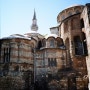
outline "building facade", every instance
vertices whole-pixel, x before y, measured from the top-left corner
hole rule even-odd
[[[88,90],[89,86],[90,78],[90,66],[89,62],[90,56],[90,5],[89,3],[84,6],[85,5],[77,5],[69,7],[59,13],[57,17],[58,26],[50,28],[51,34],[44,36],[38,33],[38,28],[36,16],[36,12],[34,10],[34,15],[32,20],[31,31],[30,33],[27,33],[23,35],[17,34],[12,35],[8,37],[1,38],[0,41],[0,76],[11,76],[15,77],[19,76],[22,77],[25,73],[29,72],[29,78],[31,83],[34,82],[34,84],[37,80],[38,82],[44,79],[47,80],[50,90],[52,90],[52,87],[56,89],[56,85],[61,90]]]

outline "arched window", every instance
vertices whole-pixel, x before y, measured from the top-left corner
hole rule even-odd
[[[54,47],[54,40],[52,38],[50,41],[50,47]]]
[[[68,16],[71,16],[73,14],[70,12],[68,12]]]
[[[40,40],[38,43],[38,48],[39,50],[42,46],[42,42]]]
[[[63,16],[62,14],[62,21],[65,17],[64,14]]]
[[[57,63],[56,58],[48,58],[48,66],[51,67],[56,67],[57,65]]]
[[[84,54],[83,49],[83,45],[80,39],[80,36],[76,36],[74,37],[75,49],[75,55],[83,55]]]
[[[3,62],[5,63],[9,63],[10,61],[10,54],[11,48],[7,47],[9,48],[4,48],[4,49]]]

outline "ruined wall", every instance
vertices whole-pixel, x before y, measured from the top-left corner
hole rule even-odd
[[[83,20],[83,24],[84,24],[82,28],[82,31],[85,35],[86,39],[84,40],[87,44],[87,46],[88,52],[87,50],[88,54],[86,58],[87,66],[89,80],[89,90],[90,88],[90,4],[86,4],[86,5],[81,15],[81,19]]]

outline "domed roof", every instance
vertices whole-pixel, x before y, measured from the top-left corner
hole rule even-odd
[[[73,4],[75,5],[71,5],[66,8],[66,9],[69,8],[79,6],[84,6],[79,4]]]
[[[14,35],[9,35],[11,36],[0,38],[3,39],[11,39],[16,38],[29,39],[30,40],[32,38],[29,38],[23,35],[19,34],[12,34]]]
[[[32,31],[31,29],[30,33],[37,33],[37,31]]]
[[[45,36],[45,39],[48,39],[50,37],[54,37],[55,38],[60,37],[58,35],[54,34],[49,34]]]

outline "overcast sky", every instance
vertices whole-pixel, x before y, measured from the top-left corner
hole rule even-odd
[[[0,18],[0,37],[4,37],[8,36],[12,34],[24,34],[30,32],[32,21],[33,16],[34,12],[34,8],[35,8],[37,20],[38,28],[39,26],[38,32],[44,35],[50,33],[49,28],[59,25],[57,23],[57,16],[61,11],[70,6],[78,4],[82,5],[86,5],[85,4],[90,2],[90,0],[0,0],[0,9],[1,7],[0,13],[1,11]]]

